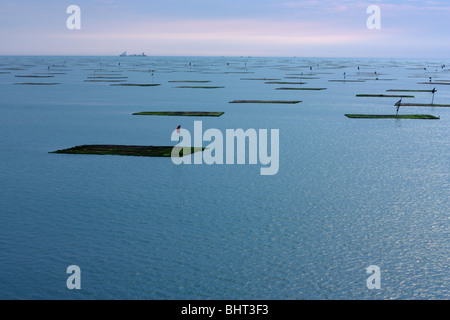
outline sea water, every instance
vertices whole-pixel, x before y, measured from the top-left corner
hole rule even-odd
[[[450,192],[450,108],[400,107],[399,114],[429,114],[440,116],[440,120],[347,119],[344,113],[395,114],[396,98],[358,98],[355,94],[412,94],[414,99],[403,98],[403,102],[431,103],[432,93],[385,92],[389,89],[437,89],[434,103],[450,104],[450,86],[418,83],[450,79],[450,61],[424,60],[231,57],[0,57],[0,299],[446,299],[450,298],[449,196]],[[193,131],[194,121],[201,121],[204,129],[280,129],[279,173],[273,176],[261,176],[256,165],[174,165],[170,158],[53,154],[48,152],[85,144],[172,145],[171,134],[178,126]],[[222,111],[225,115],[215,118],[152,116],[132,116],[140,111]],[[78,265],[81,271],[81,290],[69,290],[66,285],[69,265]],[[161,84],[154,87],[110,86],[121,82],[85,82],[116,75],[129,83]],[[367,268],[372,265],[380,266],[381,289],[369,290]],[[229,104],[233,100],[302,100],[300,104]],[[247,78],[267,78],[307,83],[303,85],[277,85]],[[328,88],[322,91],[275,90],[281,87]],[[175,88],[175,86],[222,86],[216,89]],[[15,75],[54,75],[50,78],[23,78]],[[29,82],[53,82],[57,85],[20,85]],[[176,83],[182,80],[211,81],[207,83]],[[344,79],[364,82],[329,82]]]

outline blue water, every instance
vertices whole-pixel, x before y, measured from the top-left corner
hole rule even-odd
[[[450,80],[450,61],[347,59],[224,57],[0,57],[0,299],[450,299],[449,197],[450,193],[450,108],[401,107],[400,114],[422,113],[440,116],[440,120],[361,120],[345,118],[346,113],[394,114],[396,98],[356,98],[359,93],[382,94],[388,89],[437,89],[434,102],[450,104],[450,86],[421,84],[417,82]],[[175,165],[167,158],[50,154],[55,150],[86,144],[172,145],[171,133],[179,124],[192,132],[194,120],[203,120],[203,129],[280,129],[280,169],[276,176],[260,176],[260,165]],[[223,117],[209,118],[131,116],[134,111],[224,111]],[[281,80],[304,73],[304,87],[324,87],[325,91],[287,91],[274,89],[293,85],[266,84],[260,80],[240,80],[244,78],[276,78]],[[158,87],[117,87],[105,82],[83,82],[90,76],[114,73],[131,83],[159,83]],[[69,290],[66,286],[68,265],[78,265],[81,269],[81,290]],[[258,104],[228,104],[234,99],[303,100],[297,105]],[[366,285],[369,265],[378,265],[381,271],[381,289],[369,290]],[[431,93],[408,93],[416,96],[402,101],[431,103]],[[208,85],[226,87],[218,89],[179,89],[178,85]],[[35,74],[57,73],[54,78],[20,78],[14,76]],[[58,82],[53,86],[15,85],[20,82]],[[168,82],[174,80],[209,80],[207,84]],[[364,82],[328,82],[343,79],[345,71],[347,79],[369,79]]]

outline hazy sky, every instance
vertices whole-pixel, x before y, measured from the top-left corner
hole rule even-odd
[[[409,0],[392,1],[374,0],[366,2],[353,0],[329,1],[310,0],[306,1],[286,0],[126,0],[39,0],[0,0],[0,55],[117,55],[126,50],[130,53],[145,53],[149,55],[172,55],[259,56],[336,57],[385,57],[450,58],[450,0],[425,1]],[[67,7],[73,4],[81,7],[81,30],[69,30],[65,24],[69,16],[66,12]],[[369,30],[365,23],[370,15],[366,11],[369,5],[378,5],[381,10],[381,30]]]

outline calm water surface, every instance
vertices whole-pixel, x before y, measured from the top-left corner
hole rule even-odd
[[[449,197],[450,193],[450,108],[401,107],[400,114],[422,113],[440,116],[440,120],[361,120],[345,118],[346,113],[394,114],[396,98],[356,98],[359,93],[386,94],[388,89],[437,89],[434,102],[450,104],[450,86],[417,83],[450,80],[450,61],[349,59],[178,57],[0,57],[0,299],[450,299]],[[260,165],[174,165],[169,158],[52,154],[48,152],[83,144],[172,145],[171,133],[179,125],[192,131],[194,120],[202,120],[204,129],[280,129],[280,169],[276,176],[259,176]],[[132,112],[153,111],[224,111],[220,118],[163,117],[132,116]],[[127,83],[159,83],[158,87],[117,87],[108,82],[84,82],[94,77],[123,77]],[[81,290],[67,290],[68,265],[78,265],[81,269]],[[298,105],[258,104],[228,104],[235,99],[274,100],[302,100]],[[369,290],[366,284],[370,264],[381,268],[381,290]],[[278,85],[244,78],[269,78],[307,83],[302,85]],[[404,98],[404,102],[431,103],[431,93],[414,92],[415,99]],[[280,87],[328,88],[322,91],[296,91],[274,90]],[[173,88],[182,85],[224,86],[218,89]],[[176,80],[202,80],[211,82],[204,84],[168,82]],[[58,85],[17,85],[24,82],[54,82]],[[50,78],[24,78],[15,75],[54,75]],[[344,79],[364,79],[365,82],[329,82]]]

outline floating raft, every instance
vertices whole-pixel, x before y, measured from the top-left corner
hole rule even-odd
[[[42,72],[40,73],[35,73],[33,74],[40,75],[64,75],[68,73],[60,72]]]
[[[305,80],[320,79],[319,77],[312,77],[296,76],[287,76],[289,77],[285,77],[285,79],[300,79]]]
[[[116,77],[114,76],[119,76],[122,74],[114,73],[116,74],[106,73],[101,73],[103,74],[97,73],[93,73],[95,74],[89,74],[86,76],[94,76],[96,77],[105,76],[109,77],[112,76]]]
[[[242,78],[239,80],[249,80],[264,81],[276,81],[281,79],[277,79],[263,78]]]
[[[208,83],[212,81],[196,80],[172,80],[167,82],[172,83]]]
[[[401,103],[401,106],[420,107],[450,107],[450,105],[448,104],[431,104],[413,103]]]
[[[158,157],[171,157],[172,151],[174,149],[180,157],[204,150],[204,148],[195,147],[187,148],[168,146],[139,146],[117,145],[83,145],[74,147],[67,149],[59,150],[49,153],[76,154],[84,154],[107,155],[135,156]],[[184,151],[188,151],[184,155]]]
[[[175,111],[171,112],[159,111],[154,111],[150,112],[143,112],[133,113],[133,115],[149,115],[170,116],[199,116],[218,117],[222,116],[225,112],[211,112],[191,111],[187,111],[189,112],[183,111]]]
[[[345,82],[343,83],[348,82],[365,82],[365,80],[327,80],[330,82]]]
[[[377,78],[373,78],[369,79],[367,78],[365,79],[359,79],[357,80],[368,81],[394,81],[398,79],[389,79]]]
[[[431,93],[434,91],[432,90],[417,90],[401,89],[389,89],[385,91],[390,92],[427,92]]]
[[[23,68],[10,67],[8,68],[0,68],[3,70],[7,70],[16,71],[27,70]]]
[[[222,86],[176,86],[172,88],[182,88],[199,89],[213,89],[226,88]]]
[[[397,98],[413,98],[416,96],[410,95],[393,95],[375,94],[357,94],[356,97],[380,97]]]
[[[450,85],[450,82],[446,83],[448,82],[421,82],[418,84],[423,84],[438,85]]]
[[[307,84],[304,82],[286,82],[280,81],[282,82],[274,81],[270,81],[268,82],[264,82],[267,84],[287,84],[298,85]]]
[[[118,84],[111,84],[111,86],[130,86],[145,87],[149,87],[160,86],[160,84],[141,84],[125,83],[122,83]]]
[[[248,103],[263,104],[261,103],[268,104],[297,104],[303,102],[301,101],[291,101],[273,100],[235,100],[228,103]]]
[[[292,88],[287,87],[283,87],[281,88],[276,88],[276,90],[302,90],[309,91],[307,90],[314,91],[327,90],[327,88],[296,88],[290,87]]]
[[[84,82],[109,82],[107,83],[116,82],[124,82],[127,80],[109,80],[101,79],[98,79],[94,80],[84,80]]]
[[[91,79],[111,79],[109,80],[114,79],[126,79],[129,77],[123,76],[89,76],[86,78]]]
[[[255,72],[250,72],[244,71],[246,72],[235,71],[237,72],[223,72],[223,74],[252,74]]]
[[[51,75],[15,75],[15,77],[26,78],[51,78],[55,76]]]
[[[433,120],[440,119],[440,117],[436,117],[431,115],[380,115],[360,114],[345,114],[345,116],[349,118],[360,119],[422,119]]]
[[[16,85],[57,85],[61,83],[40,83],[32,82],[29,82],[25,83],[13,83]]]

